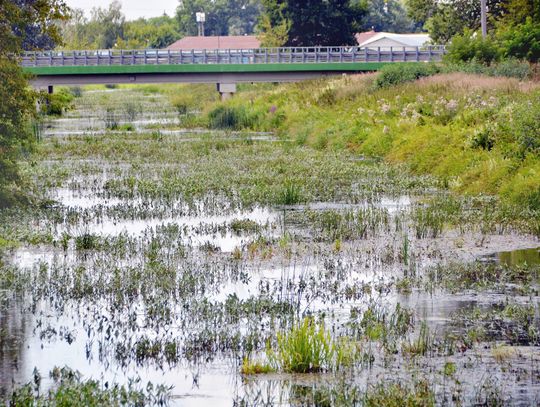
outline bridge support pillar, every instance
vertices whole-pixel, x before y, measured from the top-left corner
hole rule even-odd
[[[221,100],[224,101],[230,99],[236,91],[236,83],[217,83],[217,89],[221,96]]]

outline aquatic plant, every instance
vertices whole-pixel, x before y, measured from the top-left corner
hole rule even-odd
[[[56,367],[49,373],[54,384],[50,390],[40,393],[41,383],[41,378],[38,372],[34,372],[34,381],[14,390],[10,396],[9,403],[14,406],[23,405],[65,406],[74,405],[83,405],[91,407],[106,406],[137,406],[150,405],[163,406],[168,405],[170,397],[170,389],[162,385],[155,386],[149,382],[144,390],[137,381],[130,382],[127,387],[116,384],[103,383],[95,380],[82,380],[81,375],[77,372],[66,367],[60,368]]]
[[[436,405],[435,398],[435,394],[432,389],[432,385],[426,380],[416,382],[410,389],[407,385],[397,382],[383,382],[370,386],[365,395],[363,405],[367,407],[376,407],[380,406],[397,407],[427,407]]]
[[[336,371],[343,367],[351,365],[357,358],[359,353],[356,343],[345,337],[341,337],[337,339],[332,339],[323,322],[317,322],[312,318],[306,317],[300,322],[294,324],[289,331],[277,333],[275,348],[269,343],[266,352],[270,365],[277,370],[286,372],[303,373],[327,371]]]

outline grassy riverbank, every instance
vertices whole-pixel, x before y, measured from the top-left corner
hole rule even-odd
[[[505,201],[532,210],[540,210],[540,138],[538,128],[540,121],[540,86],[533,82],[522,82],[516,79],[490,77],[460,73],[451,73],[432,76],[408,83],[378,89],[374,84],[377,74],[351,76],[277,86],[271,89],[246,90],[226,103],[211,103],[203,123],[209,127],[239,129],[245,128],[264,131],[275,131],[282,137],[319,150],[349,150],[361,155],[381,157],[392,163],[405,163],[413,172],[435,175],[453,191],[469,194],[491,194],[500,196]]]

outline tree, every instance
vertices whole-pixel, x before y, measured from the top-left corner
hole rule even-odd
[[[407,15],[415,22],[417,26],[423,28],[425,24],[433,15],[437,10],[437,0],[406,0],[405,5],[407,11]]]
[[[401,2],[394,0],[368,0],[367,5],[367,14],[362,25],[364,31],[373,29],[378,32],[386,31],[399,33],[415,31],[416,27],[413,21],[408,16]]]
[[[432,40],[436,43],[447,43],[454,35],[463,33],[466,28],[475,31],[480,27],[480,18],[481,12],[479,0],[407,0],[406,6],[408,14],[416,23],[421,24],[429,31]],[[507,0],[486,0],[487,6],[489,13],[488,23],[492,29],[497,21],[506,13],[505,5]]]
[[[98,7],[92,9],[91,14],[92,15],[91,22],[94,30],[97,34],[94,40],[98,47],[104,49],[109,49],[114,47],[118,39],[123,37],[125,17],[121,10],[121,3],[117,0],[115,0],[110,3],[109,7],[105,9]]]
[[[527,61],[535,63],[540,62],[540,23],[534,23],[532,18],[529,17],[524,24],[517,25],[502,34],[503,38],[503,43],[506,56],[516,58],[529,60]]]
[[[68,14],[68,9],[63,0],[0,0],[0,14],[1,18],[0,27],[0,55],[5,56],[9,53],[13,53],[23,50],[52,49],[56,43],[60,42],[60,31],[57,22],[66,19]]]
[[[285,27],[289,24],[287,46],[307,46],[346,45],[355,43],[354,35],[361,27],[361,21],[366,13],[364,4],[347,0],[262,0],[263,5],[262,28],[266,27],[266,31],[262,31],[261,36],[267,35],[278,27]]]
[[[87,33],[87,27],[88,21],[84,14],[84,10],[76,8],[71,10],[71,11],[69,20],[65,21],[61,25],[61,30],[64,41],[64,45],[66,49],[75,49],[79,50],[92,48]]]
[[[60,0],[0,0],[0,14],[2,18],[0,25],[0,98],[1,102],[0,107],[0,207],[4,207],[12,203],[14,195],[11,188],[19,177],[16,162],[20,149],[28,145],[32,137],[29,124],[29,120],[35,112],[35,93],[28,88],[27,76],[23,72],[17,61],[16,54],[22,50],[51,49],[60,39],[59,28],[56,21],[67,18],[67,6]]]
[[[517,25],[526,23],[527,19],[530,19],[532,23],[540,24],[540,0],[506,0],[504,3],[504,10],[505,12],[501,19],[501,26]]]
[[[179,26],[179,30],[182,35],[197,35],[198,31],[197,27],[196,16],[197,11],[206,13],[205,30],[205,35],[213,36],[224,35],[244,35],[253,33],[261,10],[260,0],[180,0],[176,16]]]
[[[180,38],[175,19],[166,15],[147,19],[141,18],[134,21],[125,22],[124,35],[122,39],[117,41],[117,47],[126,49],[147,48],[164,48]]]

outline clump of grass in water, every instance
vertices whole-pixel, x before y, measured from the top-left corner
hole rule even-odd
[[[408,354],[412,356],[425,355],[433,348],[433,336],[430,332],[426,322],[424,320],[421,325],[419,336],[416,340],[409,342],[403,342],[402,347],[403,352]]]
[[[405,387],[403,384],[395,382],[391,383],[386,382],[382,382],[368,389],[365,395],[363,406],[368,407],[384,406],[391,407],[398,407],[406,406],[410,407],[423,406],[427,407],[435,405],[435,395],[429,383],[426,380],[415,383],[412,389]]]
[[[222,129],[239,130],[245,128],[251,128],[256,121],[256,119],[253,115],[249,115],[247,111],[243,106],[237,107],[219,105],[208,114],[210,128],[217,129]]]
[[[287,180],[278,194],[277,201],[278,204],[289,205],[293,205],[302,202],[302,197],[301,190],[299,186],[293,182],[289,180]]]
[[[258,361],[251,360],[248,358],[244,358],[241,369],[241,373],[245,375],[258,374],[264,374],[273,372],[275,370],[271,366],[266,363]]]
[[[77,250],[92,250],[97,248],[99,244],[99,237],[88,233],[85,233],[75,238],[75,246]]]
[[[278,333],[276,346],[275,350],[268,343],[266,352],[269,360],[269,365],[276,370],[295,373],[304,373],[328,371],[336,371],[343,367],[352,365],[359,355],[357,345],[348,338],[344,337],[333,340],[322,322],[318,323],[311,318],[305,318],[300,323],[294,324],[290,331]]]
[[[137,382],[131,382],[127,387],[116,384],[111,386],[95,380],[82,380],[80,373],[65,367],[61,368],[55,367],[49,374],[53,381],[53,386],[45,393],[40,393],[41,383],[41,375],[35,370],[32,382],[14,390],[10,398],[9,404],[14,406],[23,405],[56,406],[83,405],[91,407],[129,405],[137,406],[148,405],[168,405],[171,389],[162,385],[155,386],[149,382],[145,390],[137,387]]]

